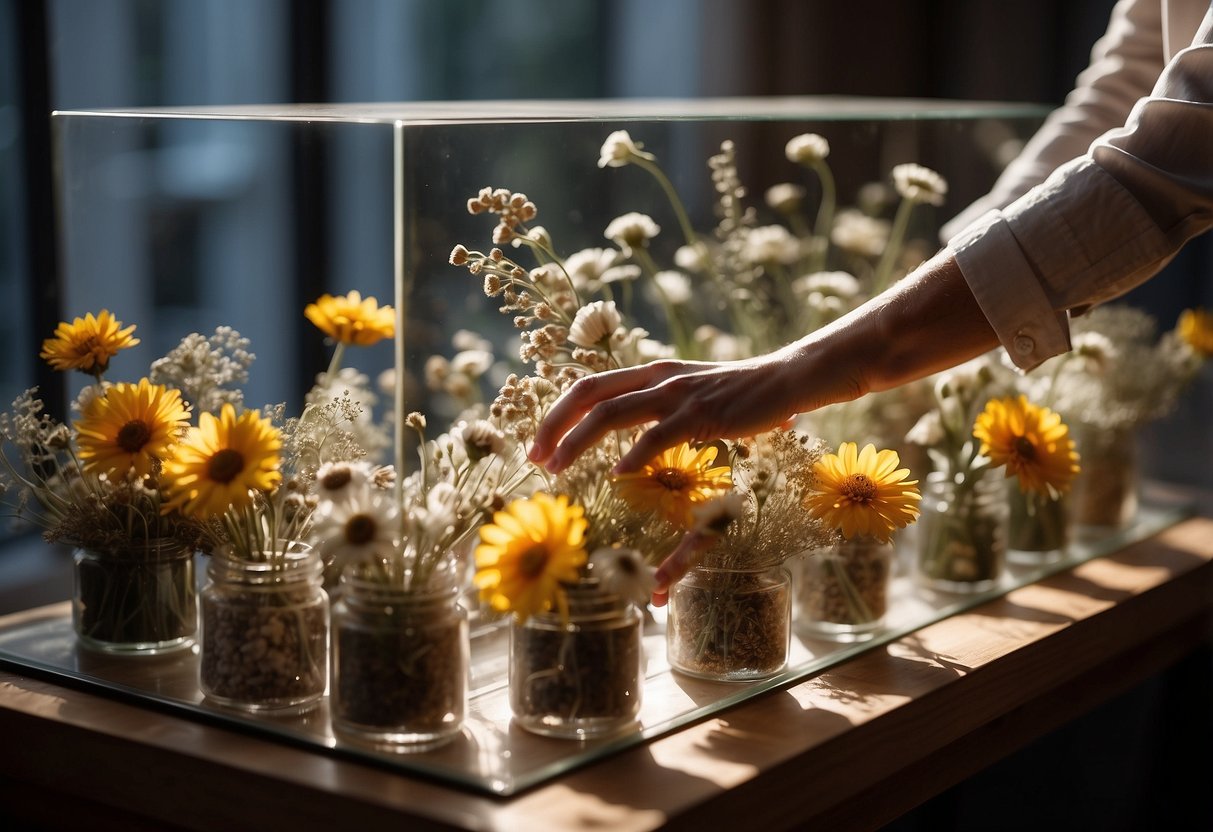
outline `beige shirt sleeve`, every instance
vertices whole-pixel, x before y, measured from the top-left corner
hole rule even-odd
[[[1163,68],[1165,48],[1163,12],[1161,0],[1119,0],[1112,11],[1106,32],[1093,47],[1088,67],[1077,77],[1075,86],[1061,107],[1053,111],[1016,157],[1002,173],[989,193],[969,206],[943,226],[940,236],[944,243],[990,210],[1004,207],[1043,181],[1061,165],[1086,153],[1093,141],[1107,131],[1124,124],[1134,104],[1151,91]]]
[[[975,297],[1015,363],[1025,370],[1070,347],[1065,311],[1115,298],[1156,274],[1188,240],[1213,226],[1213,6],[1209,6],[1192,44],[1168,63],[1150,93],[1132,107],[1124,126],[1104,134],[1082,155],[1059,167],[1049,178],[1002,209],[990,211],[948,243]]]

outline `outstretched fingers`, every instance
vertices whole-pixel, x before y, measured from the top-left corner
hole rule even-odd
[[[532,461],[546,464],[551,471],[559,471],[608,431],[616,428],[629,427],[657,418],[662,414],[660,398],[644,395],[655,385],[673,376],[693,371],[696,367],[688,362],[662,361],[637,367],[600,373],[584,377],[575,383],[552,408],[539,427],[529,455]]]
[[[609,432],[655,421],[660,425],[672,407],[678,407],[678,402],[671,402],[660,386],[623,394],[601,401],[591,407],[581,420],[565,434],[546,462],[548,471],[559,472]],[[635,467],[647,461],[647,455]],[[629,453],[627,457],[635,457],[635,453]],[[641,438],[648,437],[648,431]],[[627,470],[620,466],[619,471]]]

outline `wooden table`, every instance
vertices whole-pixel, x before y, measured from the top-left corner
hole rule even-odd
[[[499,830],[725,828],[772,830],[807,824],[830,830],[874,829],[980,769],[1147,678],[1209,641],[1213,628],[1213,520],[1198,515],[1146,540],[916,632],[787,689],[766,693],[706,720],[603,760],[509,799],[483,796],[12,673],[0,672],[0,733],[6,749],[0,756],[0,804],[9,816],[36,818],[46,826],[97,829],[286,829],[449,828]],[[0,626],[17,622],[25,613],[0,619]]]

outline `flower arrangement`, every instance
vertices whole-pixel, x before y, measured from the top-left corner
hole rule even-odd
[[[35,389],[27,390],[14,400],[11,412],[0,415],[0,433],[4,441],[4,471],[0,483],[16,518],[42,526],[47,539],[100,551],[119,552],[135,541],[177,540],[192,547],[205,532],[204,526],[178,513],[162,510],[167,501],[159,482],[165,460],[188,426],[190,408],[180,392],[142,377],[138,382],[110,383],[104,378],[112,360],[122,351],[140,342],[132,336],[136,326],[125,326],[107,310],[60,324],[53,337],[45,341],[40,355],[59,371],[77,370],[92,376],[95,382],[86,388],[72,407],[81,415],[69,425],[47,415]]]
[[[316,468],[325,460],[362,458],[366,454],[359,437],[374,447],[372,430],[352,431],[365,412],[346,387],[338,394],[329,388],[339,374],[339,357],[317,381],[299,418],[285,419],[285,405],[258,411],[245,408],[241,389],[254,358],[248,340],[226,326],[207,337],[191,333],[135,382],[109,380],[112,360],[138,342],[134,325],[126,326],[107,310],[61,323],[43,345],[40,355],[59,371],[77,370],[92,377],[72,405],[78,416],[65,425],[46,414],[35,390],[26,391],[0,419],[4,468],[0,486],[16,517],[42,526],[46,540],[67,542],[89,556],[78,559],[76,611],[88,633],[108,627],[116,644],[125,639],[116,624],[156,615],[193,620],[193,552],[199,551],[251,560],[272,558],[305,539],[314,501],[310,495]],[[307,314],[337,334],[338,343],[368,343],[391,334],[391,311],[353,293],[342,301],[326,296]],[[180,602],[168,607],[155,601],[152,586],[165,580],[147,572],[161,563],[170,550],[179,563]]]
[[[525,446],[548,407],[575,381],[585,375],[668,357],[737,358],[778,345],[837,318],[896,279],[916,262],[907,240],[914,206],[941,203],[948,186],[936,173],[912,164],[896,168],[892,183],[901,201],[891,221],[875,216],[894,202],[869,199],[865,211],[838,211],[825,138],[809,134],[796,137],[786,147],[786,157],[818,178],[823,196],[812,222],[804,212],[804,187],[788,183],[767,193],[778,221],[761,226],[738,172],[735,146],[727,141],[708,163],[716,192],[718,224],[711,235],[700,235],[656,156],[621,130],[602,143],[599,168],[639,167],[653,177],[667,198],[682,237],[672,265],[659,263],[654,244],[663,230],[650,215],[630,211],[610,221],[603,234],[612,245],[562,255],[550,231],[536,224],[540,209],[524,194],[488,186],[468,200],[468,212],[497,219],[488,251],[456,244],[450,263],[468,270],[521,331],[520,361],[534,365],[533,375],[511,375],[490,408],[508,433]],[[625,563],[662,564],[656,602],[663,603],[668,583],[696,565],[731,573],[767,571],[827,538],[818,520],[803,511],[814,464],[824,451],[810,430],[772,432],[750,443],[716,443],[671,449],[634,474],[616,478],[609,471],[631,440],[628,435],[611,436],[553,482],[544,480],[539,490],[563,502],[525,509],[538,494],[513,505],[535,524],[522,524],[509,512],[482,531],[477,582],[488,602],[521,617],[561,607],[561,587],[604,569],[592,565],[600,552],[620,553],[645,540],[641,555]],[[581,528],[581,522],[556,522],[566,511],[579,512],[585,540],[560,559],[559,579],[539,580],[547,572],[516,563],[545,528]],[[662,312],[668,344],[628,322],[640,285]],[[859,216],[878,232],[878,245],[858,243]],[[535,594],[523,593],[516,574],[533,574]],[[529,251],[535,263],[525,265],[508,247]]]
[[[934,387],[937,407],[923,416],[907,436],[907,440],[925,446],[936,468],[928,478],[928,494],[924,507],[930,509],[929,521],[920,532],[920,567],[924,575],[953,589],[970,582],[982,587],[998,579],[1007,545],[1007,496],[988,473],[1003,467],[1005,479],[1015,478],[1019,493],[1030,497],[1037,512],[1054,505],[1058,510],[1054,525],[1064,525],[1064,512],[1059,502],[1079,471],[1079,456],[1068,428],[1058,413],[1008,389],[993,366],[994,358],[987,355],[937,378]]]
[[[790,575],[783,566],[796,555],[825,544],[831,537],[820,521],[804,508],[816,484],[816,465],[823,453],[822,443],[798,431],[779,429],[728,446],[732,472],[732,489],[694,509],[692,535],[662,565],[663,583],[686,573],[686,577],[668,588],[667,649],[672,666],[694,676],[731,679],[763,678],[781,670],[787,662],[791,608]]]
[[[887,613],[889,581],[892,569],[892,537],[896,531],[917,521],[921,496],[909,470],[900,466],[900,456],[891,449],[878,450],[871,443],[859,451],[856,443],[842,443],[836,453],[827,454],[815,464],[816,484],[806,501],[807,511],[841,538],[802,559],[797,599],[802,626],[814,634],[852,641],[876,631]]]
[[[1015,379],[1017,388],[1035,401],[1046,402],[1074,426],[1077,443],[1087,463],[1075,483],[1070,511],[1082,534],[1102,534],[1126,524],[1135,515],[1137,502],[1137,430],[1173,411],[1181,395],[1209,355],[1211,320],[1202,310],[1185,310],[1172,330],[1159,335],[1157,322],[1150,313],[1126,304],[1109,304],[1094,309],[1072,320],[1073,350],[1049,360],[1028,374]]]
[[[1210,353],[1208,349],[1213,325],[1202,310],[1185,310],[1174,328],[1159,337],[1156,319],[1148,312],[1126,304],[1107,304],[1093,309],[1071,321],[1073,350],[1053,358],[1023,377],[1019,388],[1033,400],[1047,402],[1072,422],[1106,431],[1129,431],[1173,411],[1179,396]]]

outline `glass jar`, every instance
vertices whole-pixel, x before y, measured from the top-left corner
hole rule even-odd
[[[987,471],[976,476],[957,480],[935,473],[929,475],[922,490],[921,513],[918,522],[918,580],[932,589],[958,593],[969,593],[985,591],[997,585],[1004,571],[1007,547],[1009,510],[1002,473]]]
[[[567,618],[555,611],[532,614],[524,622],[512,621],[510,631],[509,666],[509,699],[514,720],[526,730],[543,735],[567,738],[585,738],[614,732],[635,724],[641,707],[644,672],[641,615],[634,605],[589,583],[566,588]]]
[[[895,557],[895,545],[870,538],[856,538],[811,551],[797,562],[796,603],[794,618],[798,630],[811,637],[843,642],[861,641],[870,638],[883,627],[888,607],[889,584]]]
[[[691,676],[722,681],[746,681],[766,678],[778,674],[786,667],[790,646],[791,624],[791,576],[783,566],[745,569],[696,566],[670,589],[666,631],[668,660],[672,668]]]
[[[412,590],[348,572],[342,576],[338,597],[332,608],[332,632],[330,712],[334,733],[379,747],[401,751],[417,751],[435,747],[457,736],[465,720],[469,666],[468,613],[458,604],[459,586],[451,583],[440,589]]]
[[[1033,491],[1022,492],[1017,483],[1012,482],[1008,487],[1009,523],[1009,538],[1007,558],[1009,562],[1026,566],[1041,565],[1061,560],[1069,543],[1071,523],[1070,501],[1066,493],[1055,497]]]
[[[221,705],[254,712],[304,712],[318,703],[326,689],[329,622],[328,597],[322,587],[323,562],[309,549],[299,546],[266,554],[264,560],[244,560],[219,551],[212,555],[207,571],[208,581],[201,594],[202,630],[200,665],[200,688],[209,700]]]
[[[160,654],[188,648],[194,644],[198,626],[194,552],[176,540],[167,538],[132,542],[119,551],[99,551],[77,547],[73,559],[74,587],[72,609],[73,626],[81,645],[100,652],[142,655]]]
[[[1071,486],[1071,515],[1077,537],[1085,539],[1095,539],[1128,527],[1136,518],[1139,500],[1139,466],[1137,437],[1134,429],[1102,429],[1089,425],[1078,425],[1075,430],[1075,442],[1080,455],[1080,469]]]

